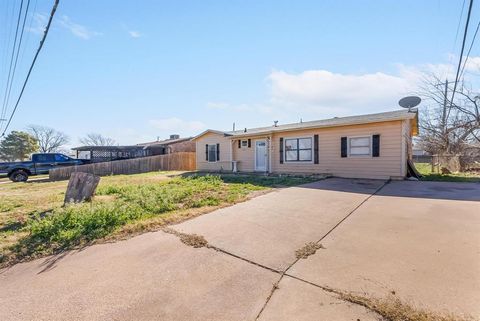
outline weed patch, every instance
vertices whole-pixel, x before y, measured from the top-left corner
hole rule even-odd
[[[295,251],[296,257],[298,259],[304,259],[308,258],[308,256],[315,254],[318,249],[324,249],[323,245],[313,242],[308,242],[310,243],[306,243],[303,247]]]
[[[397,297],[393,295],[381,299],[377,298],[363,296],[351,293],[338,293],[333,291],[339,295],[341,299],[349,302],[363,306],[377,313],[386,320],[391,321],[473,321],[471,317],[456,316],[452,314],[443,314],[422,309],[416,307],[403,301]]]
[[[207,247],[208,243],[204,237],[200,235],[194,234],[190,234],[179,232],[173,229],[169,228],[164,228],[163,231],[169,234],[175,235],[175,236],[179,237],[180,241],[186,245],[191,246],[195,248]]]

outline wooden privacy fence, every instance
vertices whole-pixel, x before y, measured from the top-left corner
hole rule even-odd
[[[52,169],[49,173],[50,180],[66,180],[70,178],[71,173],[78,172],[88,173],[100,176],[127,174],[133,174],[164,170],[170,170],[191,171],[196,169],[196,158],[194,152],[180,152],[169,154],[123,160],[107,162],[96,163]]]

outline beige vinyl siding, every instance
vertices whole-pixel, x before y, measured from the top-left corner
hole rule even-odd
[[[272,161],[272,172],[277,173],[306,173],[329,174],[340,177],[363,178],[374,178],[383,179],[392,177],[397,178],[403,176],[402,169],[402,121],[392,121],[372,124],[356,125],[318,129],[300,130],[273,134],[272,139],[271,153]],[[286,138],[314,137],[315,133],[319,135],[319,165],[312,162],[285,162],[280,165],[279,143],[280,137]],[[360,136],[370,136],[376,134],[380,134],[380,157],[362,156],[341,158],[341,137]]]
[[[238,148],[238,139],[234,139],[232,147],[233,147],[233,159],[237,161],[237,170],[241,172],[251,172],[255,171],[255,141],[260,139],[267,140],[267,137],[263,136],[256,137],[251,137],[251,148],[247,147],[249,146]],[[239,140],[249,140],[247,138]],[[268,160],[267,165],[268,167]],[[268,140],[267,143],[268,145]]]
[[[231,141],[226,137],[222,134],[212,133],[206,133],[206,134],[196,139],[196,158],[197,170],[202,171],[231,171]],[[214,162],[207,162],[205,152],[206,144],[220,144],[220,161]]]

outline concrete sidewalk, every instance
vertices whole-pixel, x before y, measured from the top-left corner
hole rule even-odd
[[[201,234],[213,245],[231,253],[282,272],[295,261],[295,251],[303,246],[308,242],[317,241],[322,237],[384,184],[382,180],[349,180],[332,178],[301,186],[284,189],[264,195],[243,203],[228,207],[183,223],[173,227],[181,232]]]
[[[0,321],[18,320],[83,320],[87,321],[106,320],[251,320],[255,318],[278,275],[269,271],[210,249],[203,248],[197,249],[184,245],[175,236],[161,232],[143,234],[128,240],[110,244],[96,245],[81,251],[72,251],[56,262],[50,258],[17,265],[0,273]]]
[[[376,195],[371,198],[321,243],[327,248],[304,260],[300,260],[288,273],[289,274],[320,285],[348,291],[367,292],[378,297],[384,297],[394,291],[398,297],[434,311],[451,312],[458,315],[468,314],[480,319],[480,201],[480,184],[469,183],[412,182],[399,181],[388,184]]]
[[[480,280],[480,184],[409,182],[392,182],[384,186],[382,181],[328,179],[316,183],[279,190],[197,218],[172,227],[178,231],[203,235],[212,247],[195,249],[180,242],[177,236],[160,232],[150,233],[115,243],[91,246],[83,250],[21,264],[0,272],[0,320],[256,320],[378,320],[379,315],[360,306],[343,301],[321,287],[366,293],[382,297],[394,291],[398,297],[418,306],[442,312],[464,313],[480,318]],[[294,252],[306,243],[320,240],[325,247],[312,256],[297,261]]]

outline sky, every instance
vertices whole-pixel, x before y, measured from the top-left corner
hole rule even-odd
[[[432,72],[443,78],[454,79],[455,65],[458,61],[468,2],[463,0],[407,1],[345,1],[217,0],[165,1],[61,0],[49,33],[9,130],[23,130],[31,124],[51,127],[70,135],[69,147],[79,145],[79,138],[93,132],[113,138],[119,144],[133,144],[167,138],[170,134],[195,135],[206,129],[231,130],[234,122],[237,128],[267,126],[278,120],[280,124],[342,116],[396,110],[398,99],[415,91],[422,74]],[[7,114],[10,114],[47,20],[53,0],[31,0],[20,57]],[[0,0],[0,98],[3,99],[9,64],[14,29],[20,0]],[[480,45],[478,40],[471,50],[466,76],[476,83],[480,70]],[[467,45],[480,19],[480,4],[474,4]]]

